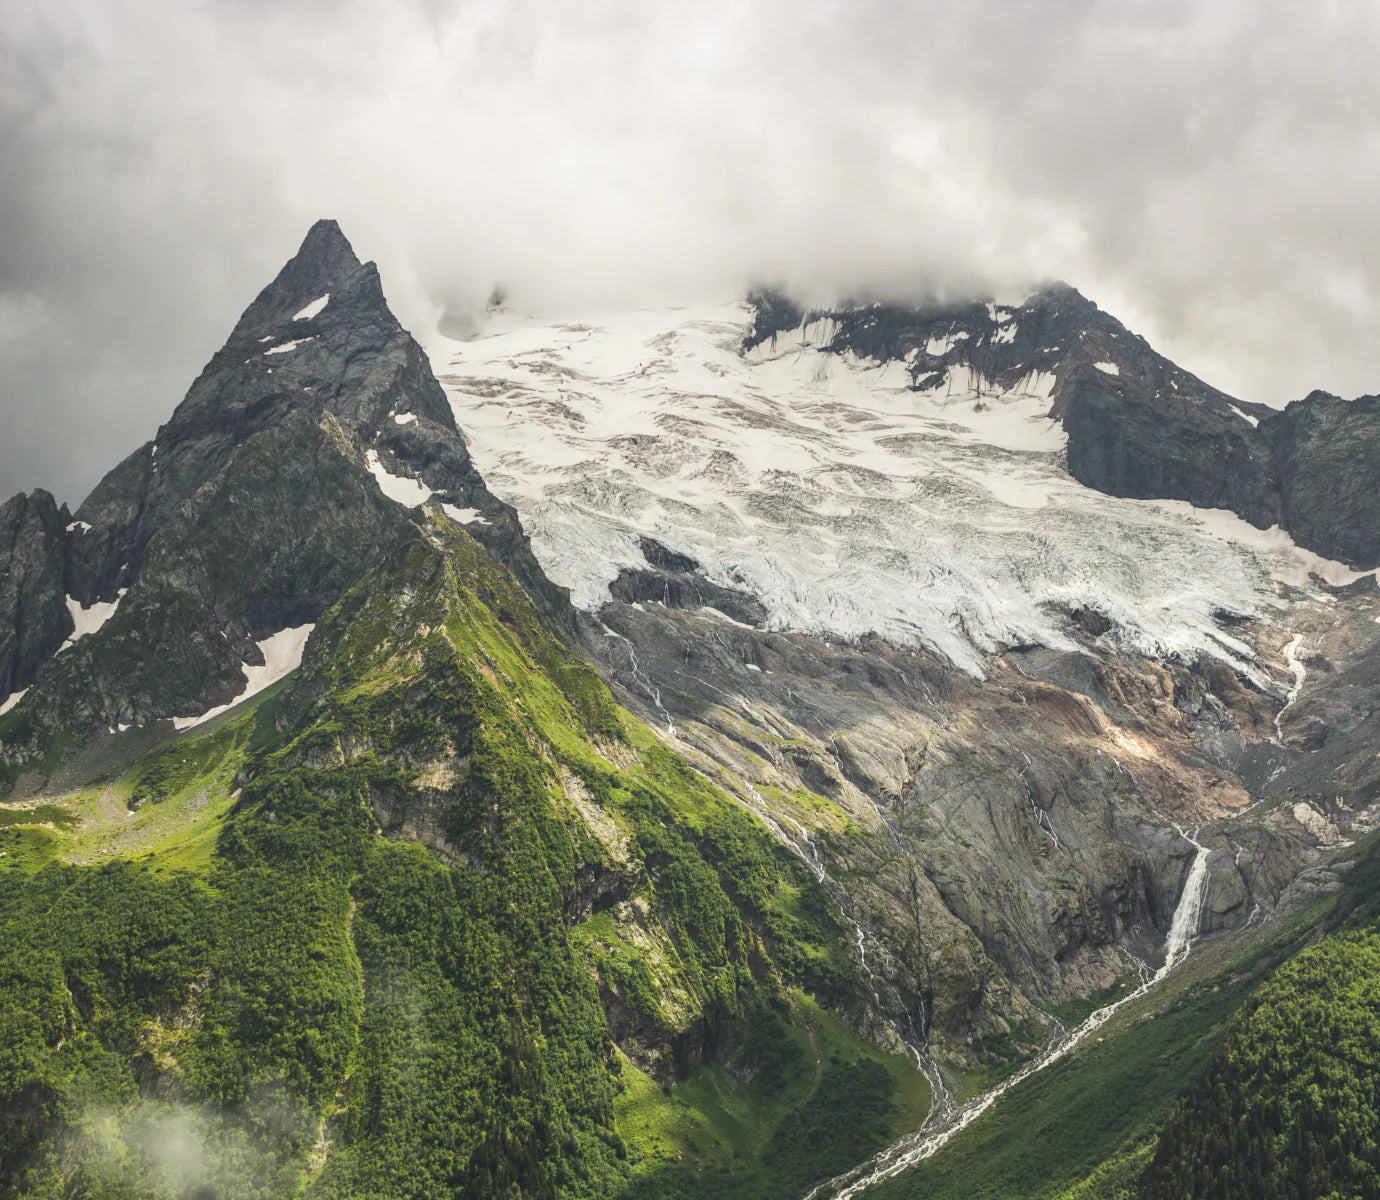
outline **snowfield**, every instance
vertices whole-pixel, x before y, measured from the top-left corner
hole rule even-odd
[[[115,601],[105,602],[97,601],[86,607],[70,596],[66,596],[66,604],[74,625],[74,631],[59,648],[56,653],[61,653],[83,637],[98,632],[115,613],[127,589],[121,589]]]
[[[773,626],[842,641],[873,632],[900,644],[924,644],[979,677],[985,655],[1020,643],[1069,648],[1063,609],[1094,608],[1114,623],[1108,637],[1145,654],[1215,655],[1249,666],[1252,651],[1214,616],[1268,616],[1288,605],[1283,584],[1306,587],[1310,570],[1342,583],[1357,575],[1296,547],[1282,531],[1258,531],[1233,515],[1178,504],[1114,499],[1080,486],[1065,470],[1063,429],[1047,416],[1054,376],[1035,373],[1003,393],[969,368],[958,368],[934,391],[913,392],[903,363],[882,365],[820,351],[833,331],[820,321],[742,354],[739,346],[751,312],[737,304],[712,308],[642,311],[595,319],[551,321],[502,310],[468,343],[433,337],[426,349],[489,488],[517,508],[543,567],[588,612],[602,608],[620,568],[645,565],[637,540],[645,534],[698,559],[715,582],[750,591],[765,604]]]

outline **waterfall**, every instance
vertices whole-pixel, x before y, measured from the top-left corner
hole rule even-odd
[[[929,1084],[931,1096],[930,1107],[923,1126],[948,1120],[955,1111],[954,1098],[929,1050],[926,1028],[930,1016],[921,1000],[921,1029],[919,1035],[908,1037],[897,1021],[887,1015],[878,990],[878,979],[869,961],[866,949],[866,937],[872,936],[844,905],[841,898],[843,891],[835,885],[829,892],[842,917],[853,927],[859,964],[865,975],[874,1013],[891,1028]],[[729,790],[746,808],[757,816],[777,839],[797,856],[820,885],[833,884],[808,828],[786,812],[774,813],[764,797],[746,778],[739,776],[734,780],[746,790],[747,797]],[[898,989],[883,975],[883,981],[901,1007],[907,1007]],[[691,764],[691,769],[708,782],[715,783],[710,777]],[[911,1032],[915,1034],[913,1016],[908,1016]],[[787,824],[794,830],[794,836],[786,831]]]
[[[1284,649],[1284,657],[1293,677],[1293,683],[1288,692],[1285,703],[1275,716],[1276,741],[1282,741],[1281,717],[1296,701],[1301,691],[1307,675],[1307,667],[1298,657],[1298,652],[1302,644],[1303,635],[1296,635]]]
[[[1174,912],[1166,944],[1165,961],[1154,977],[1157,981],[1165,975],[1186,956],[1201,927],[1201,913],[1207,890],[1207,865],[1210,851],[1196,840],[1197,828],[1189,832],[1178,830],[1180,834],[1197,849]]]
[[[1043,1053],[994,1088],[968,1102],[937,1130],[928,1123],[898,1140],[868,1162],[811,1190],[805,1200],[849,1200],[875,1183],[888,1179],[933,1155],[991,1107],[1005,1093],[1034,1074],[1065,1057],[1107,1022],[1117,1011],[1147,993],[1186,958],[1201,927],[1202,908],[1207,894],[1207,866],[1211,851],[1197,840],[1198,826],[1187,832],[1175,825],[1177,833],[1195,847],[1195,854],[1175,908],[1165,946],[1165,961],[1152,975],[1136,960],[1142,983],[1126,996],[1095,1012],[1047,1048]]]

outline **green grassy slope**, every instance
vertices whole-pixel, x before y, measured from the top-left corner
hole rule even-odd
[[[856,987],[842,935],[811,877],[758,823],[615,706],[599,679],[552,638],[512,579],[456,528],[440,521],[394,553],[321,620],[297,677],[218,727],[178,738],[49,809],[11,807],[0,869],[0,1194],[32,1196],[570,1197],[671,1194],[670,1187],[778,1196],[871,1150],[922,1117],[928,1098],[918,1072],[860,1042],[819,1007]],[[838,1134],[844,1104],[861,1118]]]

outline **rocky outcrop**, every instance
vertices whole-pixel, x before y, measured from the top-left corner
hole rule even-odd
[[[62,728],[84,736],[101,729],[194,715],[233,699],[244,687],[243,665],[263,662],[257,643],[284,629],[314,622],[426,506],[438,506],[467,528],[526,585],[549,619],[568,619],[564,593],[550,583],[535,562],[515,513],[487,490],[422,349],[389,311],[374,264],[361,263],[334,221],[314,224],[298,252],[248,308],[154,441],[134,452],[96,486],[71,523],[43,492],[7,504],[0,537],[9,536],[9,594],[0,594],[0,687],[36,685],[23,701],[25,745],[40,745],[42,731]],[[81,603],[119,604],[106,626],[54,659],[53,653],[72,630],[64,594]]]
[[[1225,398],[1158,388],[1129,364],[1115,377],[1092,365],[1084,365],[1068,375],[1060,391],[1063,424],[1068,436],[1068,469],[1082,483],[1112,495],[1146,499],[1163,498],[1182,500],[1203,508],[1230,509],[1261,529],[1281,523],[1281,498],[1268,436],[1233,409]]]
[[[39,670],[73,631],[73,621],[67,608],[64,581],[68,535],[66,510],[59,510],[51,494],[39,489],[30,495],[17,495],[0,507],[0,700],[31,685]]]
[[[1230,509],[1261,529],[1280,524],[1301,546],[1364,571],[1380,565],[1380,397],[1368,396],[1349,401],[1319,391],[1279,412],[1241,405],[1203,402],[1202,398],[1149,387],[1131,371],[1114,378],[1081,371],[1063,390],[1064,425],[1068,433],[1069,471],[1082,482],[1114,495],[1182,499],[1201,507]]]
[[[1261,428],[1270,438],[1282,499],[1281,522],[1301,545],[1365,571],[1380,564],[1380,396],[1364,396],[1351,401],[1317,391],[1261,422]]]
[[[718,584],[709,579],[693,557],[671,550],[654,539],[643,537],[639,544],[649,565],[644,569],[624,568],[610,585],[610,593],[614,600],[631,604],[646,602],[658,603],[670,608],[709,609],[736,623],[757,627],[765,625],[767,614],[764,606],[750,593]]]
[[[223,348],[214,355],[154,441],[135,452],[101,482],[76,513],[91,528],[74,550],[79,576],[95,597],[134,582],[150,542],[183,503],[224,470],[237,451],[258,433],[280,426],[291,412],[302,412],[318,423],[328,415],[355,440],[428,474],[427,485],[468,506],[481,487],[447,404],[421,350],[388,309],[374,264],[361,264],[335,222],[322,220],[312,227],[298,252],[246,310]]]
[[[255,643],[280,630],[312,622],[409,527],[405,511],[382,495],[339,431],[317,425],[306,412],[295,411],[277,426],[252,435],[219,474],[180,506],[149,543],[141,571],[98,637],[83,639],[63,655],[25,705],[31,716],[45,724],[141,725],[168,716],[188,716],[233,699],[245,686],[241,663],[263,662]]]

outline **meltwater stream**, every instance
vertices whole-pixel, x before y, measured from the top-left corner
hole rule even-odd
[[[1060,1036],[1049,1048],[1002,1083],[953,1112],[933,1114],[920,1129],[898,1140],[865,1164],[815,1187],[804,1200],[848,1200],[873,1184],[892,1177],[936,1153],[995,1103],[1002,1095],[1031,1076],[1063,1058],[1106,1023],[1117,1011],[1150,991],[1186,958],[1199,929],[1206,890],[1209,849],[1197,840],[1198,827],[1187,831],[1176,826],[1177,832],[1195,847],[1195,854],[1177,904],[1166,941],[1164,962],[1152,975],[1142,969],[1140,986],[1123,998],[1089,1015],[1082,1023]]]
[[[866,949],[866,939],[871,936],[861,923],[845,909],[836,894],[833,900],[843,918],[853,927],[860,966],[865,974],[875,1014],[889,1025],[929,1084],[932,1102],[924,1124],[948,1119],[954,1112],[954,1100],[929,1050],[925,1037],[909,1037],[896,1021],[887,1016],[878,989],[878,980],[869,962]],[[796,837],[789,836],[771,813],[766,801],[752,784],[745,779],[740,779],[751,798],[750,809],[759,815],[780,840],[801,858],[819,884],[832,883],[808,828],[788,814],[779,814],[780,818],[794,829]],[[903,1000],[896,988],[883,976],[883,982],[891,991],[894,998],[905,1008]]]

